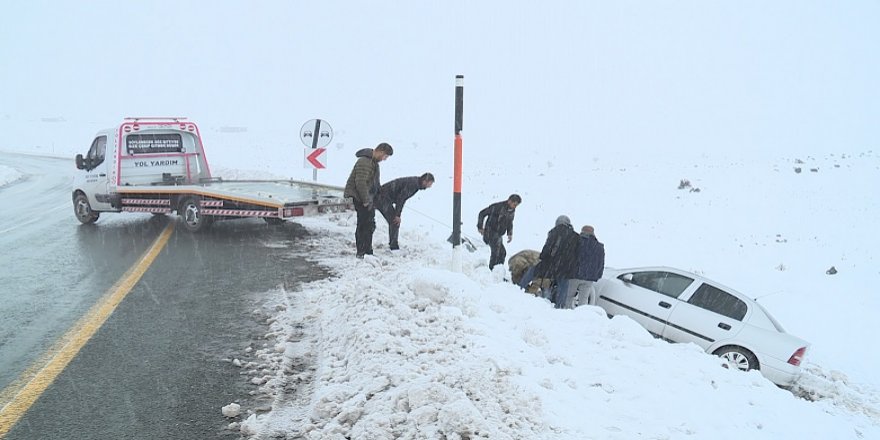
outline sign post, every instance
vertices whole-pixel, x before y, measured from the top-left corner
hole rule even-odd
[[[454,176],[453,199],[453,230],[452,234],[453,254],[453,271],[457,272],[461,272],[462,267],[461,244],[461,197],[462,175],[462,139],[461,132],[463,124],[463,75],[456,75],[455,86],[455,111],[454,134]]]
[[[309,168],[313,168],[313,181],[317,181],[317,170],[326,168],[326,161],[322,157],[332,139],[333,135],[332,127],[327,122],[320,119],[312,119],[303,124],[300,131],[300,139],[306,147],[304,151],[304,167]]]

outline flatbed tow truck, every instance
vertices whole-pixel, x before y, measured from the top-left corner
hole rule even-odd
[[[202,230],[218,219],[261,218],[270,223],[278,223],[295,218],[351,209],[351,200],[343,196],[343,188],[296,180],[227,180],[211,174],[198,126],[184,117],[139,117],[126,119],[116,127],[98,131],[87,154],[76,156],[77,173],[74,178],[72,194],[74,214],[81,223],[88,224],[96,222],[102,212],[147,212],[159,215],[177,213],[188,230],[195,232]]]

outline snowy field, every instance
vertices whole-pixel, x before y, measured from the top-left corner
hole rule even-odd
[[[716,159],[705,155],[644,162],[585,156],[527,167],[529,176],[504,173],[514,164],[486,168],[478,158],[465,162],[468,178],[464,228],[473,238],[478,207],[517,191],[523,195],[508,256],[523,248],[539,249],[557,214],[567,214],[576,225],[591,223],[606,246],[608,266],[670,265],[696,271],[758,298],[793,333],[812,342],[803,377],[792,392],[779,389],[756,372],[743,373],[722,368],[720,360],[691,345],[676,345],[656,340],[629,318],[607,319],[598,307],[558,310],[505,282],[503,268],[487,271],[488,248],[466,255],[463,274],[450,272],[451,250],[447,243],[450,193],[448,178],[414,197],[405,212],[400,255],[387,251],[384,221],[375,235],[377,258],[360,261],[353,257],[354,214],[341,214],[304,223],[316,235],[306,243],[283,243],[331,268],[336,276],[296,292],[280,292],[261,312],[272,326],[265,345],[235,361],[276,401],[272,412],[230,426],[266,439],[284,432],[291,438],[546,438],[550,439],[713,438],[872,438],[880,436],[880,395],[878,391],[876,342],[852,335],[873,335],[880,329],[872,316],[879,302],[870,287],[880,281],[873,250],[880,244],[871,230],[878,206],[867,193],[880,176],[880,157],[870,152],[767,159]],[[397,176],[388,169],[422,172],[421,163],[443,163],[449,152],[400,149],[383,167],[386,179]],[[561,183],[552,175],[579,176],[576,183]],[[684,178],[700,191],[678,187]],[[825,273],[833,265],[839,272],[833,276]],[[488,192],[491,180],[500,190]]]

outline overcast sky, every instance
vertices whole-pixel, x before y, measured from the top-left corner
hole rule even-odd
[[[306,120],[319,116],[333,122],[338,141],[372,145],[377,138],[427,142],[450,140],[452,79],[456,73],[466,75],[466,131],[473,140],[512,146],[542,144],[548,148],[571,147],[571,138],[586,139],[585,148],[627,151],[681,149],[698,151],[819,151],[838,145],[870,149],[880,137],[880,42],[880,3],[875,1],[611,2],[561,1],[535,2],[289,2],[275,1],[149,2],[145,3],[5,1],[0,23],[0,123],[6,134],[0,148],[50,134],[51,130],[15,130],[23,121],[91,123],[102,129],[129,115],[184,115],[211,126],[247,126],[252,133],[265,127],[297,129]],[[524,127],[522,132],[504,131],[507,126]]]

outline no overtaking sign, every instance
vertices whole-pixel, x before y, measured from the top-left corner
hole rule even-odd
[[[322,157],[326,151],[326,148],[332,140],[333,134],[332,128],[327,122],[320,119],[313,119],[306,122],[302,127],[300,131],[300,138],[306,147],[304,154],[304,166],[307,168],[322,169],[326,168],[326,163],[324,158]]]

